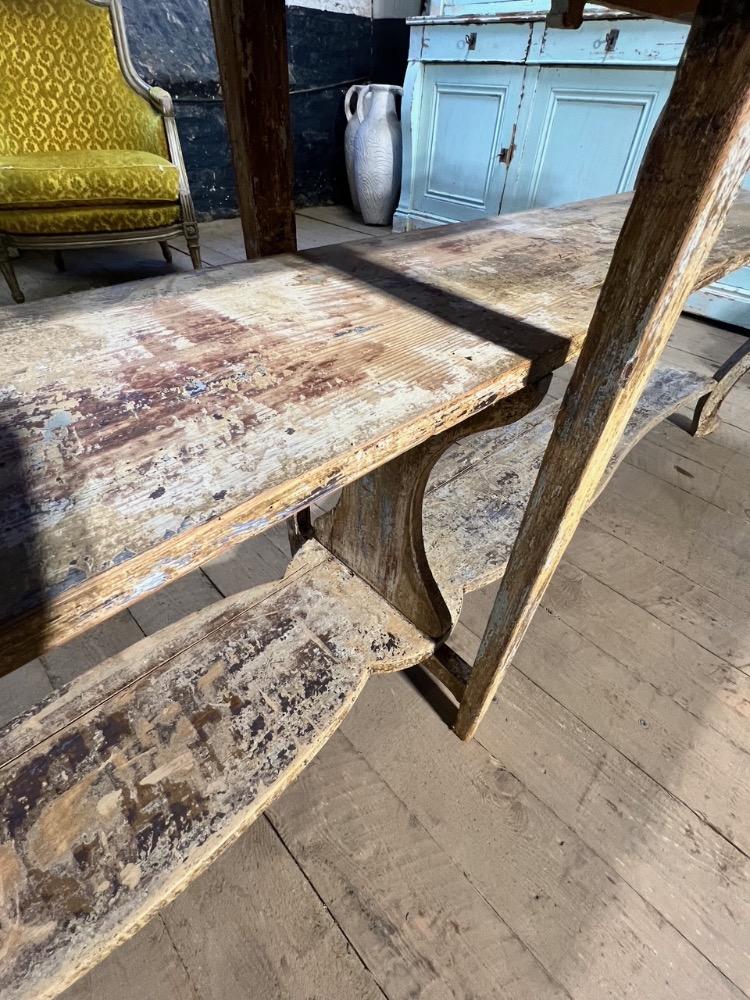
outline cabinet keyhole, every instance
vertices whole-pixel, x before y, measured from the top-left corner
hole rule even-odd
[[[610,53],[614,51],[616,46],[619,35],[619,29],[613,29],[608,31],[605,37],[605,53]]]

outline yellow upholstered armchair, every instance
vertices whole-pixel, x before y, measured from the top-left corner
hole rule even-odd
[[[17,303],[24,301],[12,264],[11,250],[25,247],[54,250],[159,240],[166,259],[171,260],[167,239],[180,233],[185,236],[194,267],[201,267],[198,231],[170,97],[163,89],[150,87],[137,75],[129,54],[119,0],[0,0],[0,268]]]

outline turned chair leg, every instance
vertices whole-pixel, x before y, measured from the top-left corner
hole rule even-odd
[[[173,261],[173,256],[171,248],[167,241],[158,241],[161,248],[164,259],[170,265]]]
[[[0,241],[0,271],[8,284],[13,300],[17,303],[24,303],[25,297],[19,285],[15,272],[13,264],[8,251],[8,246],[4,242]]]
[[[194,269],[198,270],[202,268],[202,262],[200,246],[197,240],[194,244],[190,243],[188,245],[191,259]]]
[[[202,265],[200,246],[199,231],[196,223],[185,223],[184,230],[186,241],[194,269],[201,269]]]

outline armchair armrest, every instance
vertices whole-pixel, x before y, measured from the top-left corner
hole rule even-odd
[[[178,167],[180,178],[180,200],[186,232],[190,226],[197,233],[194,208],[191,195],[175,118],[173,99],[167,91],[160,87],[148,87],[148,96],[153,106],[157,109],[163,117],[169,155],[169,159]]]
[[[148,87],[148,95],[151,102],[161,113],[165,117],[174,117],[174,107],[172,97],[167,91],[160,87]]]

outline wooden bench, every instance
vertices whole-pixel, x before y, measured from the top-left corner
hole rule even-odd
[[[146,922],[239,835],[300,772],[340,724],[370,674],[424,664],[461,700],[471,668],[446,645],[429,638],[315,539],[303,542],[283,579],[223,600],[144,640],[88,672],[0,733],[2,814],[5,836],[0,852],[5,952],[0,971],[3,996],[41,998],[55,995]],[[459,441],[435,466],[424,500],[424,532],[428,562],[455,623],[465,593],[501,578],[559,405],[553,400],[512,425]],[[711,385],[707,377],[665,368],[658,369],[611,463],[607,478],[646,431],[681,405],[701,399]]]
[[[10,339],[25,344],[24,364],[9,350],[15,436],[34,475],[5,514],[5,558],[24,534],[41,586],[7,600],[5,662],[10,667],[31,650],[50,647],[193,567],[218,550],[293,514],[296,554],[283,580],[227,599],[180,622],[93,669],[0,733],[0,885],[0,993],[9,999],[53,997],[140,927],[243,831],[304,767],[343,719],[370,674],[426,663],[460,696],[466,679],[460,660],[442,652],[466,591],[501,577],[558,405],[543,403],[551,372],[576,354],[602,276],[625,199],[607,199],[600,205],[574,206],[389,241],[230,269],[198,278],[198,302],[188,299],[192,281],[81,296],[60,312],[47,305],[20,310]],[[659,419],[708,391],[706,378],[663,368],[650,385],[610,467]],[[750,259],[748,198],[700,278],[704,283]],[[306,318],[321,334],[327,366],[294,343],[297,331],[287,312],[300,284],[316,298]],[[56,356],[89,350],[89,369],[67,365],[68,383],[50,375],[45,350]],[[338,506],[312,526],[304,512],[312,500],[344,486]],[[519,252],[525,269],[543,244],[553,248],[536,277],[513,271]],[[273,313],[286,332],[253,340],[259,317]],[[170,366],[169,350],[184,351],[189,341],[192,366]],[[127,516],[132,516],[132,550],[119,559]],[[509,302],[532,322],[526,339]],[[404,372],[410,372],[413,398],[379,394],[405,391]],[[315,454],[287,443],[299,435]],[[508,310],[499,331],[497,297]],[[321,382],[329,405],[318,414]],[[81,539],[87,517],[99,527]],[[38,604],[17,613],[30,592]],[[230,425],[211,438],[212,421]],[[563,277],[566,294],[548,292]],[[290,382],[305,401],[288,398]],[[206,435],[218,451],[206,458]]]
[[[1,735],[3,844],[0,848],[3,946],[0,985],[3,997],[51,997],[141,926],[234,840],[306,765],[342,721],[370,673],[404,668],[425,659],[433,646],[412,625],[317,543],[311,541],[297,554],[283,580],[220,601],[99,665],[10,727]]]

